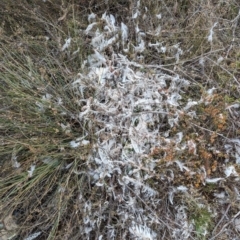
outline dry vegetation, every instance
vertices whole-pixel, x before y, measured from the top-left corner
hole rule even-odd
[[[0,5],[0,215],[0,240],[67,239],[149,239],[240,239],[240,233],[240,83],[240,6],[237,0],[226,1],[192,0],[147,1],[125,0],[92,1],[78,0],[1,0]]]

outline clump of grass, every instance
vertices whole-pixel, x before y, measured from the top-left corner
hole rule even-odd
[[[206,236],[209,231],[212,227],[213,225],[212,214],[204,207],[196,207],[191,211],[193,211],[190,215],[191,219],[193,220],[196,231],[196,235],[198,239],[206,239]]]

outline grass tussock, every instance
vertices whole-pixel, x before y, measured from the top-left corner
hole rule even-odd
[[[23,1],[19,2],[3,0],[0,4],[0,158],[0,239],[150,239],[237,239],[239,235],[239,224],[240,124],[240,83],[239,38],[240,4],[236,1],[146,1],[53,1]]]

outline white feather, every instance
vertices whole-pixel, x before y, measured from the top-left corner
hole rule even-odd
[[[122,21],[121,26],[121,31],[122,43],[124,46],[125,41],[126,42],[128,38],[128,28]]]
[[[209,179],[211,178],[206,178],[206,182],[209,183],[216,183],[222,180],[224,180],[224,178],[215,178]]]
[[[33,175],[33,171],[34,172],[36,166],[32,164],[29,171],[26,172],[28,172],[28,176],[30,179]]]
[[[89,25],[88,26],[85,31],[85,34],[89,34],[89,33],[92,29],[97,23],[95,22],[93,23],[92,23]]]
[[[68,38],[62,48],[61,51],[63,51],[70,47],[71,42],[71,38]]]

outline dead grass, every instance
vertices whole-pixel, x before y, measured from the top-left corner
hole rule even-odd
[[[134,239],[142,239],[144,233],[147,239],[218,239],[223,235],[230,240],[239,237],[239,228],[234,225],[239,216],[239,166],[240,100],[239,5],[237,1],[160,1],[79,1],[21,1],[3,0],[0,4],[0,152],[0,239]],[[97,25],[102,32],[107,23],[101,17],[105,11],[115,17],[117,27],[123,22],[129,27],[129,51],[124,53],[125,46],[114,44],[103,51],[112,70],[117,69],[117,60],[109,60],[115,51],[126,55],[130,62],[128,66],[140,76],[151,79],[149,87],[157,74],[167,78],[165,86],[159,86],[157,91],[164,104],[162,110],[168,113],[159,115],[159,119],[148,122],[148,132],[158,131],[159,138],[154,144],[147,142],[145,154],[133,155],[137,148],[131,141],[126,129],[119,130],[114,141],[122,145],[116,145],[114,154],[104,171],[102,180],[96,181],[96,171],[101,168],[93,160],[100,157],[99,149],[108,141],[110,133],[105,107],[104,109],[106,89],[116,89],[114,84],[101,89],[96,82],[102,79],[90,79],[89,74],[91,67],[83,62],[95,53],[91,43],[95,33],[83,34],[89,24],[87,18],[90,13],[97,13]],[[179,87],[180,98],[178,107],[167,105],[167,99],[171,94],[174,79],[177,75],[189,81],[189,87]],[[138,115],[145,111],[145,105],[134,109],[133,127],[141,134]],[[134,160],[124,163],[119,154],[125,150],[125,158],[134,156]],[[79,117],[87,108],[90,103],[92,112],[84,118]],[[135,51],[142,38],[146,46],[143,51]],[[142,98],[144,91],[138,86],[134,96]],[[71,45],[65,52],[61,48],[70,37]],[[227,167],[234,167],[236,173],[226,176]],[[115,78],[120,80],[122,72],[116,71]],[[81,84],[73,87],[72,83],[81,79]],[[122,96],[128,97],[128,93],[120,89]],[[78,89],[84,84],[84,94]],[[119,169],[114,168],[119,161]],[[210,42],[211,27],[213,32]],[[109,98],[109,102],[114,104],[113,100]],[[101,112],[101,117],[95,112]],[[79,144],[77,148],[72,145]]]

